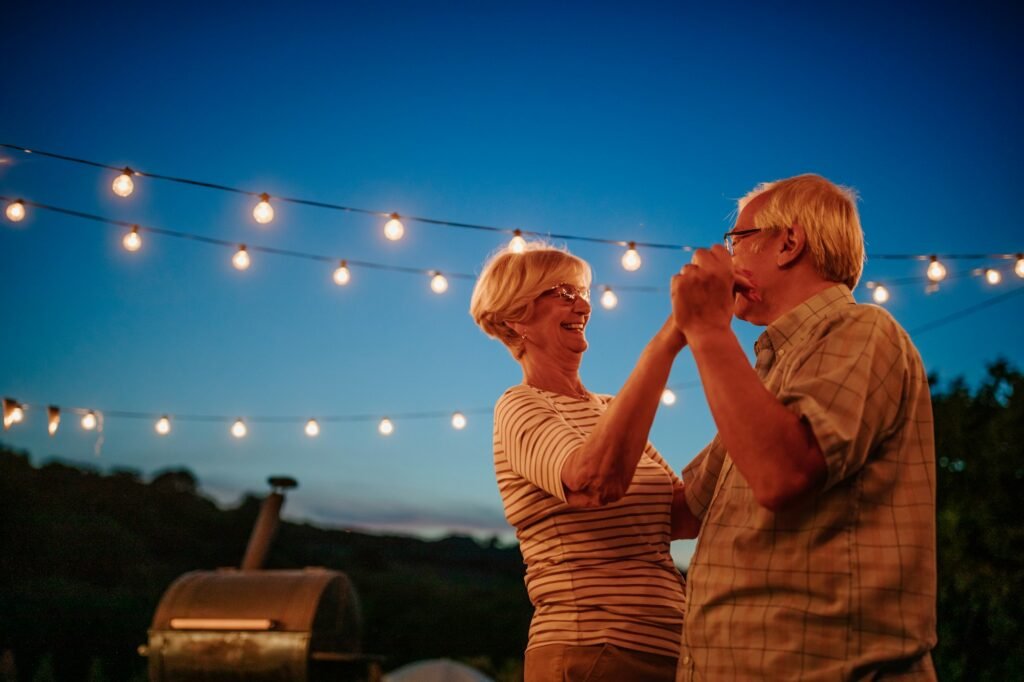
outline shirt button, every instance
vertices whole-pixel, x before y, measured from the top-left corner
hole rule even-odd
[[[689,665],[689,664],[691,660],[689,656],[687,655],[685,656],[684,657],[682,663],[685,665]]]

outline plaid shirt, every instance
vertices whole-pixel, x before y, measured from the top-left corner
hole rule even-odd
[[[933,420],[928,382],[919,355],[904,330],[879,306],[856,304],[848,287],[838,284],[808,299],[768,327],[756,343],[756,370],[767,388],[810,425],[827,463],[825,490],[798,508],[773,513],[759,505],[717,436],[683,472],[688,504],[703,523],[688,575],[687,608],[678,673],[678,680],[746,680],[763,679],[856,680],[883,677],[934,680],[930,651],[936,642],[935,482]]]

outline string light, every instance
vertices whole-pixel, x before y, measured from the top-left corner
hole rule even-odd
[[[112,190],[117,196],[124,197],[130,196],[134,190],[134,183],[132,179],[133,172],[130,167],[125,167],[120,175],[116,177],[112,184]]]
[[[1020,278],[1024,278],[1024,254],[1017,254],[1014,269],[1015,274]]]
[[[47,409],[48,415],[48,432],[50,436],[54,436],[58,429],[60,421],[60,411],[59,407],[50,405]]]
[[[250,189],[240,188],[188,178],[177,177],[151,172],[132,171],[131,175],[144,175],[149,178],[221,191],[253,195],[257,194]],[[121,173],[126,170],[115,166],[94,161],[1,142],[0,147],[70,163],[102,168]],[[295,197],[275,197],[275,201],[283,201],[325,209],[380,216],[382,211]],[[416,220],[439,226],[495,232],[508,232],[506,228],[425,217],[406,216],[406,220]],[[624,244],[622,240],[567,234],[548,234],[550,238],[576,240],[620,246]],[[640,242],[629,242],[634,250],[637,245],[647,248],[692,251],[693,245]],[[929,254],[892,254],[868,253],[868,257],[873,259],[916,260],[927,258]],[[1010,258],[1009,254],[946,254],[945,258],[958,259]],[[542,235],[548,233],[533,231],[519,231],[525,234]],[[257,195],[269,205],[269,196],[265,193]],[[393,213],[388,215],[393,220],[398,220],[398,215]]]
[[[627,251],[622,255],[621,262],[623,268],[628,271],[637,271],[641,266],[642,260],[636,248],[636,242],[629,242]]]
[[[987,282],[991,285],[995,285],[999,284],[1002,280],[1002,275],[999,271],[995,269],[990,268],[985,270],[984,275]]]
[[[153,227],[138,226],[139,230],[174,238],[185,239],[211,245],[238,247],[230,242],[200,234]],[[31,201],[26,204],[41,209],[92,221],[128,228],[137,227],[133,224],[83,212]],[[320,262],[327,261],[335,261],[335,257],[317,254],[252,245],[251,249],[279,256],[284,256]],[[360,266],[380,270],[410,274],[426,274],[431,277],[438,271],[419,268],[398,266],[383,263],[363,261],[353,261]],[[945,258],[994,258],[1009,259],[1014,257],[1006,254],[989,255],[965,254],[951,256],[947,254]],[[616,287],[616,291],[622,289],[658,293],[664,292],[665,288],[653,287],[625,286]],[[449,273],[446,278],[475,280],[476,276],[469,273]],[[1024,255],[1018,253],[1015,272],[1024,273]],[[907,278],[889,284],[905,284],[916,283],[927,278]],[[250,264],[249,255],[240,256],[236,253],[244,269]],[[968,271],[974,275],[982,275],[983,269]],[[15,201],[10,197],[0,196],[0,201]],[[929,256],[913,256],[916,261]],[[550,235],[554,237],[564,238],[566,235]],[[874,284],[868,283],[868,289],[872,288]],[[608,285],[594,285],[603,287]]]
[[[523,238],[521,230],[515,228],[514,235],[508,244],[508,248],[512,253],[521,254],[525,251],[526,245],[526,240]]]
[[[14,416],[15,409],[20,409],[18,402],[10,398],[2,398],[3,426],[4,430],[8,430],[15,423]]]
[[[271,222],[274,218],[274,210],[270,203],[270,196],[265,192],[260,195],[260,200],[253,209],[253,218],[260,224],[266,224]]]
[[[465,428],[467,424],[467,420],[464,414],[460,412],[455,412],[452,416],[451,421],[452,427],[457,430],[461,430]]]
[[[338,268],[335,269],[333,273],[333,279],[336,284],[340,286],[345,286],[351,281],[351,274],[349,269],[345,260],[341,260]]]
[[[244,438],[247,434],[247,429],[246,425],[243,420],[239,418],[232,424],[231,429],[231,435],[239,439]]]
[[[400,219],[400,216],[396,213],[390,213],[390,219],[385,223],[384,232],[386,238],[391,241],[396,241],[401,239],[404,234],[404,226]]]
[[[447,291],[449,285],[447,279],[440,273],[436,271],[431,279],[430,286],[434,293],[441,294]]]
[[[123,247],[130,252],[136,252],[142,247],[142,241],[138,231],[138,225],[133,225],[130,232],[126,234],[122,240]]]
[[[670,388],[665,388],[662,393],[661,397],[661,401],[664,405],[669,406],[674,405],[677,401],[677,397],[675,393]]]
[[[25,203],[20,198],[9,203],[6,209],[6,215],[9,220],[13,222],[20,222],[26,215]]]
[[[157,434],[163,436],[169,434],[171,427],[169,418],[166,415],[159,418],[156,422],[154,427]]]
[[[6,431],[14,423],[10,417],[18,401],[11,398],[3,398],[3,430]]]
[[[97,417],[94,411],[89,411],[81,418],[81,425],[83,429],[91,431],[95,429],[97,425]]]
[[[320,428],[318,422],[314,419],[309,419],[305,426],[305,431],[306,435],[310,437],[314,437],[318,436],[320,432]]]
[[[392,434],[394,430],[394,426],[392,422],[387,418],[383,418],[378,425],[378,430],[381,435],[387,436]]]
[[[872,292],[872,298],[874,302],[880,305],[886,303],[890,298],[890,294],[888,289],[884,285],[876,283],[869,283],[869,288],[873,289]]]
[[[947,275],[947,270],[943,264],[938,260],[937,256],[930,256],[930,261],[926,273],[929,280],[934,283],[937,283],[945,279]]]
[[[600,298],[600,302],[603,308],[608,309],[612,309],[616,307],[618,303],[618,297],[609,286],[603,286],[603,292]]]
[[[249,268],[251,263],[245,244],[242,244],[232,258],[232,265],[238,270],[243,271]]]

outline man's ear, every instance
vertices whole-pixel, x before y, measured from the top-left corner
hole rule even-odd
[[[806,248],[806,233],[803,227],[795,223],[791,226],[786,228],[783,234],[783,238],[779,244],[779,250],[777,256],[777,264],[783,268],[791,266],[798,260]]]

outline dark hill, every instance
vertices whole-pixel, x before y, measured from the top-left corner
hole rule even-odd
[[[27,455],[0,446],[0,652],[11,651],[21,679],[29,680],[48,656],[58,679],[82,680],[102,669],[105,679],[121,680],[139,676],[146,664],[137,654],[160,596],[174,579],[186,571],[239,565],[261,500],[249,495],[237,508],[225,510],[198,493],[196,477],[184,470],[166,471],[147,483],[131,470],[104,474],[57,462],[33,467]],[[355,583],[364,609],[364,650],[387,656],[386,668],[417,659],[434,657],[471,658],[483,668],[513,667],[522,656],[531,610],[522,581],[524,568],[518,549],[479,543],[468,537],[451,537],[431,542],[411,538],[382,536],[283,522],[268,558],[266,568],[320,566],[344,571]]]

